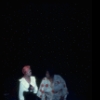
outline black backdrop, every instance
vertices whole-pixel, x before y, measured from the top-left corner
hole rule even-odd
[[[89,3],[76,3],[54,4],[45,4],[23,3],[16,4],[8,3],[4,3],[2,4],[1,5],[1,23],[2,25],[0,34],[1,44],[1,58],[2,67],[1,65],[2,70],[1,74],[2,78],[2,87],[3,85],[2,93],[3,95],[7,93],[9,93],[11,98],[15,98],[16,93],[16,89],[18,89],[17,83],[18,79],[22,77],[22,75],[21,70],[24,64],[30,64],[33,72],[33,75],[35,75],[37,79],[37,84],[39,85],[41,80],[44,76],[45,74],[45,70],[47,66],[53,66],[53,68],[55,68],[57,74],[59,74],[65,79],[70,93],[69,98],[69,100],[75,100],[75,98],[82,100],[90,100],[92,93],[92,28],[92,13],[91,4]]]

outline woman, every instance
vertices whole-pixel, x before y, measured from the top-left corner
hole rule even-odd
[[[24,75],[19,81],[20,82],[19,87],[19,100],[35,100],[35,95],[33,94],[36,94],[38,90],[38,88],[36,82],[36,78],[33,76],[31,76],[32,74],[31,70],[30,65],[27,65],[23,67],[22,72]]]
[[[65,82],[63,78],[59,75],[54,75],[53,71],[51,70],[47,70],[46,73],[46,77],[44,78],[43,79],[40,85],[39,91],[38,91],[37,95],[40,99],[41,97],[41,100],[66,100],[68,94],[68,90]]]

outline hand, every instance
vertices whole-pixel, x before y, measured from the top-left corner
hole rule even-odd
[[[29,88],[32,90],[34,90],[34,87],[32,86]]]
[[[57,91],[53,90],[52,89],[52,93],[57,93]]]
[[[31,89],[33,92],[34,88],[32,85],[30,85],[28,90],[30,91]]]
[[[60,100],[64,100],[64,99],[63,95],[60,99]]]

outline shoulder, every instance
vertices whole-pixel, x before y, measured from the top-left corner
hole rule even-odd
[[[48,80],[45,76],[42,80],[42,82],[44,82]]]
[[[36,79],[36,77],[35,76],[31,76],[31,78],[34,82]]]
[[[41,80],[47,80],[47,78],[45,77]]]
[[[61,76],[59,75],[54,75],[54,77],[57,77],[61,78]]]
[[[59,79],[63,79],[61,75],[54,75],[54,78]]]
[[[25,84],[25,80],[23,76],[22,78],[21,78],[17,81],[19,81],[19,84]]]
[[[31,76],[32,79],[35,79],[35,76]]]
[[[23,76],[22,78],[21,78],[17,81],[22,82],[25,80]]]

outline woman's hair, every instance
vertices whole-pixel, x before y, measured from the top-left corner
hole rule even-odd
[[[25,75],[30,68],[30,65],[25,65],[22,69],[22,73]]]
[[[48,71],[51,77],[53,77],[55,73],[55,72],[54,68],[50,68],[50,67],[45,70]]]

